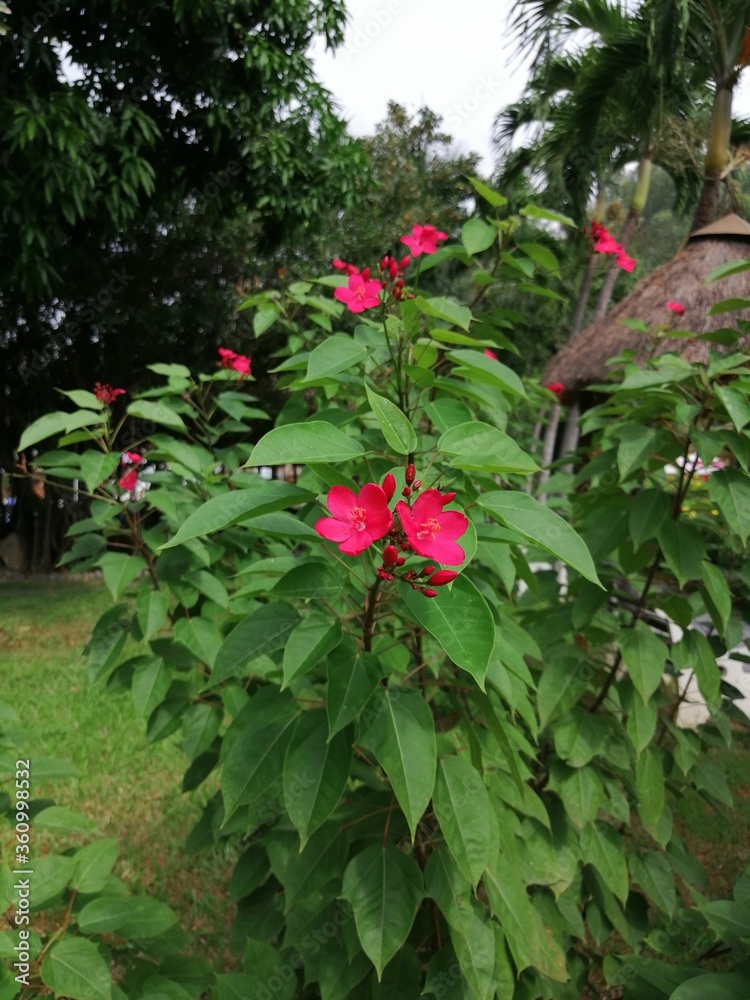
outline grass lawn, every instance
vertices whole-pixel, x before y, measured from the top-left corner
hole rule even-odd
[[[145,721],[136,717],[128,692],[108,692],[103,684],[89,685],[83,650],[96,619],[111,605],[111,597],[100,585],[74,582],[52,583],[42,579],[22,584],[0,584],[0,647],[3,651],[0,699],[11,705],[21,721],[27,740],[18,755],[31,758],[33,771],[33,758],[52,757],[69,761],[77,768],[78,777],[37,784],[32,793],[81,811],[97,824],[96,834],[119,839],[120,855],[115,873],[135,892],[151,892],[171,905],[204,953],[229,962],[225,949],[226,932],[234,912],[226,893],[234,858],[218,852],[186,856],[181,848],[208,794],[201,789],[183,796],[179,788],[187,762],[178,745],[179,735],[149,746],[145,738]],[[55,837],[55,850],[65,849],[64,837]],[[45,848],[45,835],[38,834],[37,848]],[[70,843],[82,843],[81,838],[70,837]]]

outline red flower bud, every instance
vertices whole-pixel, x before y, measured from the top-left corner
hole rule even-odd
[[[442,495],[442,502],[443,506],[447,505],[453,501],[457,495],[456,492],[449,492]]]
[[[429,583],[435,586],[443,586],[453,581],[458,576],[457,572],[450,570],[440,570],[429,577]]]
[[[396,260],[391,259],[388,266],[390,278],[393,279],[397,278],[398,274],[398,266],[395,261]]]
[[[399,279],[395,284],[396,288],[400,289],[404,289],[403,288],[405,284],[403,280]]]
[[[371,268],[367,267],[362,270],[361,274],[362,280],[366,281],[370,280],[370,269]]]
[[[400,567],[404,565],[406,560],[404,557],[399,557],[396,561],[396,566]]]
[[[398,555],[398,550],[394,545],[390,544],[385,547],[383,554],[383,565],[386,567],[390,567],[397,563]]]
[[[399,269],[403,271],[408,266],[411,261],[411,255],[407,255],[401,259],[398,265]]]
[[[430,564],[421,571],[421,575],[427,576],[435,572],[435,566]]]
[[[427,588],[421,588],[423,595],[428,598],[433,598],[437,596],[437,592],[433,589]]]
[[[417,480],[413,483],[412,487],[412,491],[416,491],[420,489],[422,482],[421,480]]]
[[[388,269],[391,259],[387,254],[382,259],[380,266],[380,270],[384,271]]]
[[[394,475],[390,472],[385,475],[381,485],[381,486],[386,496],[387,503],[391,500],[395,492],[396,482]]]
[[[407,498],[411,496],[412,491],[409,486],[405,486],[402,491],[402,495]]]
[[[405,472],[405,477],[406,483],[409,487],[414,482],[416,475],[415,465],[411,464],[407,465]]]
[[[401,550],[402,551],[406,552],[410,551],[411,547],[409,542],[402,542],[400,546]]]
[[[380,283],[381,287],[381,288],[385,288],[387,285],[389,283],[385,280],[381,279]]]

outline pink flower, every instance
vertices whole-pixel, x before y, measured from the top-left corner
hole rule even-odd
[[[556,396],[559,401],[561,401],[565,391],[565,387],[562,383],[558,382],[552,382],[545,386],[548,390]]]
[[[627,255],[624,248],[620,247],[617,252],[617,265],[624,270],[630,273],[634,271],[637,264],[635,259]]]
[[[498,356],[491,350],[485,347],[484,351],[484,355],[493,360],[499,361]]]
[[[121,489],[128,491],[132,491],[137,483],[138,475],[136,469],[131,469],[120,479],[118,484]]]
[[[621,245],[617,243],[611,235],[605,230],[603,235],[594,243],[593,251],[605,254],[616,254],[623,250]]]
[[[423,253],[428,254],[432,254],[436,252],[438,248],[438,243],[444,241],[448,238],[446,233],[438,231],[434,226],[428,225],[414,225],[412,231],[411,235],[406,235],[401,238],[401,242],[410,248],[412,257],[418,257]]]
[[[251,358],[236,353],[226,348],[219,348],[218,352],[222,360],[222,367],[234,370],[243,375],[249,375],[251,372]]]
[[[94,394],[99,401],[109,405],[120,395],[125,394],[125,390],[121,388],[113,388],[108,384],[104,384],[97,382],[94,387]]]
[[[381,288],[380,280],[366,280],[362,274],[351,274],[348,283],[348,287],[340,287],[335,289],[333,297],[345,304],[351,313],[360,313],[367,309],[373,308],[381,304],[380,296]]]
[[[355,556],[367,549],[371,544],[385,536],[392,527],[393,517],[387,505],[386,495],[382,488],[376,484],[370,483],[363,486],[358,495],[346,487],[337,485],[332,488],[327,497],[327,506],[332,516],[320,519],[315,526],[317,533],[326,539],[338,543],[340,551],[345,554]]]
[[[144,458],[138,453],[126,451],[122,456],[122,464],[138,464],[144,461]]]
[[[359,269],[354,265],[337,258],[338,259],[333,259],[332,264],[335,270],[344,271],[350,276],[359,273]]]
[[[681,316],[685,314],[685,309],[684,305],[678,302],[674,301],[668,301],[666,304],[666,308],[672,312],[676,314]]]
[[[468,517],[457,511],[444,511],[444,505],[449,501],[436,489],[428,489],[417,498],[410,509],[406,501],[400,501],[395,505],[402,527],[413,550],[420,555],[448,565],[460,565],[465,559],[465,552],[456,542],[468,529]]]

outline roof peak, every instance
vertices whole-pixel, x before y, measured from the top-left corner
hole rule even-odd
[[[689,239],[702,236],[715,237],[723,236],[742,237],[750,238],[750,224],[735,213],[730,213],[715,222],[696,231],[690,235]]]

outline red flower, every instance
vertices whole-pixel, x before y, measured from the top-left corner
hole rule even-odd
[[[443,507],[449,501],[436,489],[428,489],[418,497],[411,508],[403,500],[396,503],[396,509],[403,529],[413,550],[420,555],[448,565],[460,565],[465,559],[464,551],[456,542],[468,529],[468,517],[457,511],[444,511]]]
[[[335,298],[345,304],[351,313],[360,313],[367,309],[377,307],[381,302],[380,298],[381,282],[375,279],[367,280],[361,274],[351,274],[348,283],[348,287],[340,287],[335,289],[334,294]]]
[[[126,451],[122,457],[122,464],[138,464],[145,460],[139,453]]]
[[[251,372],[251,358],[236,353],[226,348],[219,348],[218,351],[222,359],[222,367],[234,370],[243,375],[249,375]]]
[[[125,390],[121,388],[113,388],[108,384],[104,384],[97,382],[94,387],[94,394],[99,401],[109,405],[120,395],[125,394]]]
[[[387,506],[386,494],[378,484],[369,483],[363,486],[357,496],[345,486],[334,486],[329,493],[327,499],[328,508],[332,516],[320,519],[315,526],[315,530],[324,538],[338,543],[340,551],[345,554],[355,556],[361,553],[373,543],[385,536],[392,527],[393,517]]]
[[[491,350],[488,348],[484,348],[484,355],[493,360],[499,361],[498,356]]]
[[[354,265],[346,262],[340,259],[333,259],[332,264],[335,270],[346,271],[347,275],[359,274],[359,269]]]
[[[676,314],[681,316],[685,314],[685,309],[684,305],[678,302],[674,301],[668,301],[666,304],[666,308],[672,312]]]
[[[561,401],[565,391],[565,387],[562,383],[558,382],[553,382],[546,385],[545,387],[552,393]]]
[[[637,264],[635,259],[627,255],[624,248],[620,247],[617,252],[617,265],[624,270],[630,273],[634,271]]]
[[[137,474],[137,470],[134,468],[130,470],[120,479],[118,484],[121,489],[129,491],[133,490],[137,482],[138,475]]]
[[[595,241],[593,249],[596,252],[607,254],[616,254],[622,250],[622,246],[616,242],[609,232],[604,230],[602,235]]]
[[[423,253],[428,254],[432,254],[436,252],[438,248],[438,243],[444,241],[448,238],[446,233],[438,231],[434,226],[428,225],[415,225],[412,230],[412,234],[401,237],[401,242],[410,248],[412,257],[418,257]]]

